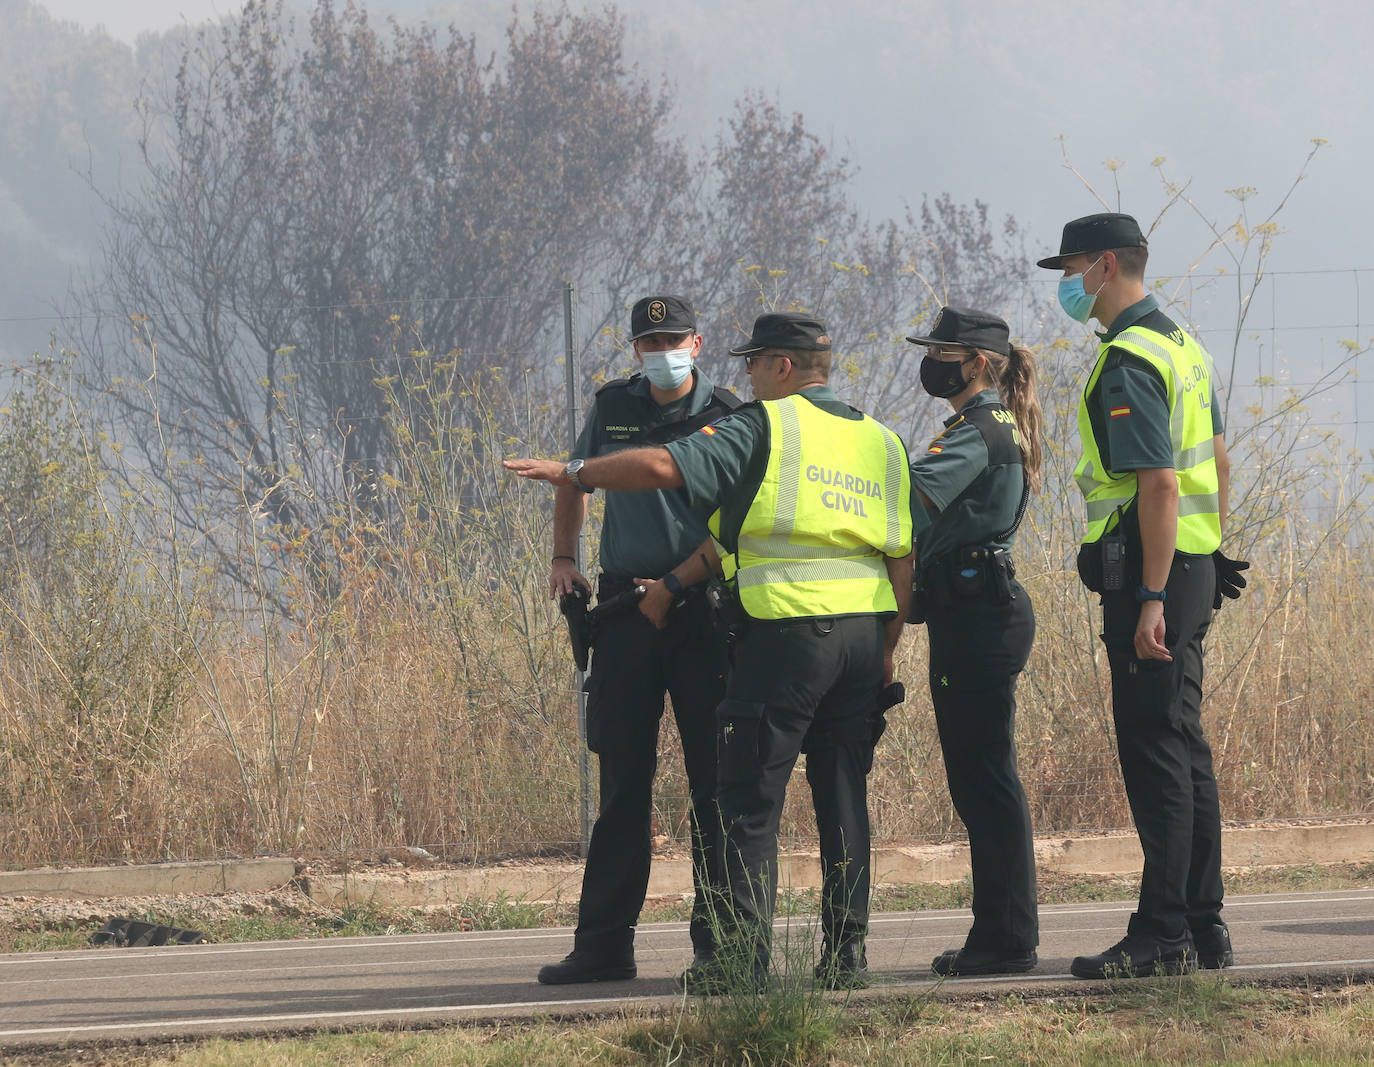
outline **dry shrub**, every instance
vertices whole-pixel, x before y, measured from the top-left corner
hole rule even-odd
[[[239,531],[217,531],[217,552],[233,541],[242,573],[272,576],[273,609],[208,571],[149,485],[126,479],[120,491],[104,476],[118,460],[64,400],[60,381],[12,398],[0,455],[8,530],[0,597],[0,842],[11,865],[197,857],[282,851],[352,853],[413,844],[455,861],[578,851],[580,759],[574,682],[561,619],[544,591],[552,494],[503,475],[495,460],[514,451],[554,451],[556,409],[498,373],[473,383],[435,359],[426,396],[392,406],[403,465],[370,481],[368,507],[341,508],[329,530],[279,537],[246,499]],[[1236,506],[1228,544],[1255,562],[1248,591],[1218,614],[1208,642],[1206,712],[1227,819],[1349,815],[1374,811],[1374,685],[1363,668],[1374,652],[1365,597],[1373,562],[1365,490],[1339,453],[1286,397],[1271,410],[1235,417]],[[1115,756],[1107,669],[1098,639],[1099,611],[1072,569],[1082,507],[1067,475],[1075,459],[1073,363],[1044,361],[1049,439],[1047,483],[1017,541],[1019,574],[1037,608],[1038,641],[1019,689],[1018,746],[1035,825],[1041,832],[1130,826]],[[869,787],[879,839],[942,839],[962,832],[949,801],[926,684],[924,631],[910,628],[898,662],[910,699],[891,714]],[[688,797],[674,729],[665,723],[655,801],[659,829],[685,847]],[[793,844],[815,839],[808,791],[799,770],[788,798],[782,833]]]

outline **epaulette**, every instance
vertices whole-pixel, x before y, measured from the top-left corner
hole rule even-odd
[[[604,392],[611,390],[623,389],[635,383],[643,378],[643,373],[637,372],[626,378],[614,379],[607,382],[597,389],[595,395],[599,396]]]
[[[730,390],[718,385],[713,388],[713,399],[717,402],[731,411],[735,411],[746,403]]]

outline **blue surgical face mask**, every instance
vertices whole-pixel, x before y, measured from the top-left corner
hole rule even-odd
[[[1061,278],[1058,284],[1058,300],[1065,313],[1078,322],[1086,324],[1091,318],[1096,299],[1102,287],[1092,294],[1087,293],[1084,288],[1083,277],[1103,259],[1100,258],[1079,274]]]
[[[689,343],[686,347],[664,351],[640,352],[645,375],[653,385],[661,389],[671,391],[682,385],[691,374],[693,345]]]

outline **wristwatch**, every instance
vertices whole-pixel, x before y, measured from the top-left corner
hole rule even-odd
[[[661,580],[663,585],[670,591],[675,598],[682,597],[684,588],[679,578],[673,572],[668,572]]]
[[[1152,591],[1146,585],[1140,584],[1135,591],[1135,598],[1138,603],[1154,600],[1156,601],[1165,602],[1166,598],[1166,590]]]
[[[587,486],[580,479],[579,474],[586,461],[580,457],[572,460],[565,465],[564,472],[573,486],[585,493],[590,494],[594,492],[594,488]]]

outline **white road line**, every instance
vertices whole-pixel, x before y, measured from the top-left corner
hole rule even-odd
[[[0,958],[0,975],[6,967],[31,967],[38,964],[130,963],[137,960],[169,960],[169,953],[184,953],[187,960],[210,956],[247,956],[258,953],[306,952],[317,950],[406,948],[453,945],[473,946],[506,941],[540,941],[570,938],[570,931],[560,930],[529,937],[471,937],[461,934],[438,939],[423,934],[410,941],[355,941],[344,946],[329,940],[225,946],[221,948],[196,948],[194,954],[180,947],[121,953],[116,956],[94,956],[85,949],[67,950],[61,954],[38,954],[22,957]],[[542,960],[545,953],[531,953],[520,956],[458,956],[433,959],[386,960],[354,965],[358,967],[392,967],[428,963],[458,965],[506,960]],[[941,917],[921,915],[873,917],[869,928],[898,923],[933,923]],[[1114,908],[1062,910],[1054,915],[1128,915],[1136,909],[1126,905]],[[1306,915],[1287,919],[1277,916],[1230,920],[1239,926],[1257,923],[1304,923],[1312,918]],[[927,934],[890,935],[867,938],[874,942],[949,937],[949,933],[932,931]],[[1113,931],[1115,926],[1059,928],[1051,932],[1055,937]],[[145,975],[147,971],[130,971],[123,974],[97,976],[91,981]],[[0,978],[0,986],[23,982],[63,979]],[[226,974],[221,971],[168,971],[168,975]],[[316,970],[329,964],[320,963],[305,967],[275,967],[275,970]],[[1324,921],[1352,921],[1367,916],[1323,916]],[[237,968],[230,974],[245,974],[274,968]],[[643,929],[639,935],[667,934],[684,932]],[[787,931],[787,920],[778,920],[774,925],[778,931]],[[950,921],[966,920],[968,913],[943,917]],[[800,926],[820,928],[810,921]]]
[[[217,946],[171,946],[145,950],[121,950],[118,961],[164,957],[170,953],[202,956],[311,951],[407,947],[417,945],[472,945],[518,941],[566,940],[571,934],[569,927],[546,930],[513,931],[508,933],[460,933],[443,936],[415,935],[388,938],[353,937],[342,939],[327,938],[277,943],[252,943]],[[1285,899],[1238,899],[1225,902],[1227,910],[1251,907],[1282,907],[1299,905],[1374,901],[1374,890],[1362,896],[1323,897],[1319,896]],[[93,957],[87,949],[47,953],[35,953],[0,957],[0,967],[30,965],[40,963],[90,963]],[[930,923],[965,920],[972,914],[966,910],[949,910],[938,912],[915,912],[873,916],[869,927],[898,923]],[[1050,905],[1041,907],[1041,915],[1090,915],[1129,914],[1135,910],[1134,903],[1108,902],[1094,906]],[[645,925],[639,932],[642,937],[678,935],[690,928],[687,923]],[[784,929],[790,922],[802,926],[819,924],[818,915],[776,918],[774,928]],[[1328,916],[1333,921],[1359,916]]]
[[[128,960],[164,957],[173,953],[198,956],[235,955],[323,950],[339,951],[344,949],[403,947],[417,945],[470,944],[519,940],[539,940],[568,937],[572,931],[559,929],[498,936],[456,934],[445,937],[429,935],[409,935],[405,941],[382,937],[338,939],[324,938],[294,942],[245,943],[219,946],[169,946],[143,950],[97,950],[118,952],[118,956],[110,959]],[[35,953],[9,957],[0,956],[0,967],[49,963],[89,963],[94,955],[86,948],[48,953]]]
[[[30,986],[45,983],[59,983],[125,981],[134,978],[145,980],[156,978],[165,979],[178,979],[203,976],[230,977],[260,973],[277,974],[293,971],[318,971],[324,968],[324,964],[278,965],[244,968],[227,971],[221,968],[203,970],[151,972],[147,971],[106,975],[58,976],[47,978],[28,977],[0,980],[0,987],[17,985]],[[409,959],[389,961],[362,961],[348,965],[348,973],[339,973],[342,980],[355,971],[399,967],[418,967],[429,963],[450,969],[459,964],[495,962],[509,962],[527,958],[533,962],[544,957],[515,957],[501,955],[492,956],[434,959]]]
[[[682,1000],[681,996],[647,996],[624,998],[605,998],[531,1002],[513,1002],[472,1005],[437,1006],[426,1008],[371,1009],[355,1011],[318,1012],[271,1015],[208,1017],[193,1019],[170,1019],[164,1022],[147,1022],[48,1027],[27,1029],[0,1030],[0,1038],[41,1036],[47,1034],[80,1034],[104,1031],[121,1031],[170,1025],[187,1026],[244,1025],[266,1023],[281,1023],[319,1020],[447,1014],[475,1010],[508,1010],[530,1007],[534,1004],[552,1007],[574,1007],[595,1005],[647,1003]]]
[[[62,1034],[72,1036],[163,1027],[238,1026],[333,1020],[456,1014],[461,1012],[590,1007],[598,1005],[626,1005],[682,1002],[685,994],[634,997],[571,999],[551,1001],[494,1002],[480,1004],[345,1011],[169,1019],[165,1021],[28,1028],[0,1030],[0,1038],[20,1038]],[[1038,983],[1060,981],[1081,982],[1068,974],[1050,974],[954,979],[943,982],[915,981],[876,987],[883,991],[898,992],[905,988],[929,988],[941,985]],[[1233,970],[1258,971],[1290,970],[1295,968],[1374,966],[1374,959],[1351,959],[1300,963],[1239,965]]]

